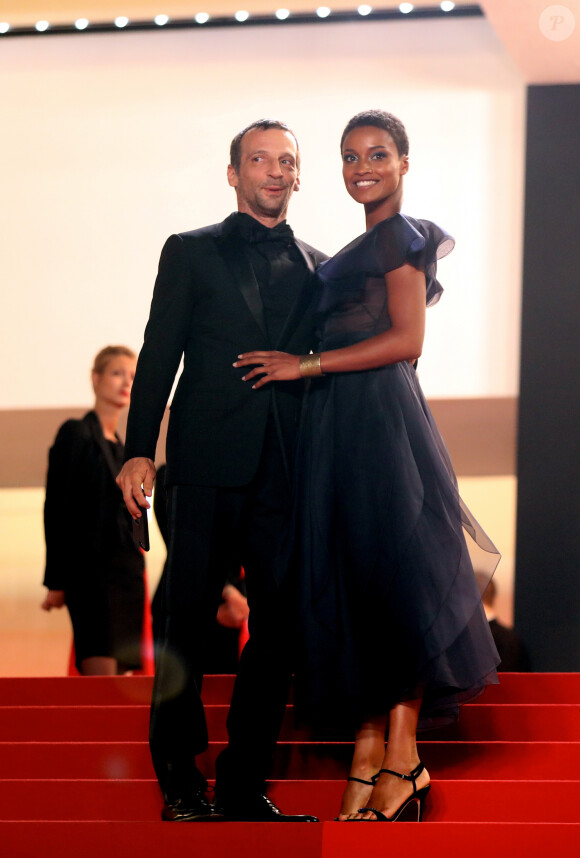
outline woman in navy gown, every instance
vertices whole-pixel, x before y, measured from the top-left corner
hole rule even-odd
[[[295,563],[299,592],[299,639],[294,701],[301,720],[328,725],[349,724],[355,727],[355,749],[339,820],[391,821],[412,810],[420,820],[430,776],[419,759],[416,742],[417,727],[442,724],[456,717],[458,704],[477,696],[489,682],[496,682],[497,653],[488,627],[463,532],[465,528],[488,559],[488,575],[492,574],[500,555],[460,500],[449,457],[419,386],[414,367],[423,345],[426,307],[437,302],[443,289],[436,279],[436,261],[452,250],[454,240],[434,223],[400,215],[404,177],[409,169],[407,134],[400,120],[384,111],[367,111],[348,121],[341,142],[344,181],[349,194],[364,207],[367,231],[320,267],[320,338],[318,354],[302,356],[254,351],[240,357],[236,366],[259,364],[244,377],[257,388],[270,381],[324,375],[312,380],[298,462]]]

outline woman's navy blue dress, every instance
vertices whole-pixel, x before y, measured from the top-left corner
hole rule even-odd
[[[387,712],[396,702],[422,696],[421,725],[425,727],[453,719],[459,703],[475,697],[487,683],[497,682],[496,667],[499,661],[482,605],[463,531],[474,537],[482,550],[476,565],[492,574],[500,555],[460,500],[451,463],[410,363],[401,362],[372,370],[332,374],[316,380],[310,392],[298,461],[297,542],[300,611],[298,657],[295,680],[295,699],[298,718],[309,723],[357,725],[362,718]],[[347,346],[386,331],[390,327],[384,274],[408,262],[426,273],[427,305],[435,303],[443,290],[436,279],[436,260],[452,251],[454,240],[432,222],[397,215],[376,225],[320,267],[321,352]]]

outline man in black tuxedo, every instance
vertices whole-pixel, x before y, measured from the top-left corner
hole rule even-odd
[[[255,122],[232,140],[227,180],[236,191],[238,210],[221,223],[170,237],[163,248],[148,322],[134,382],[127,431],[125,464],[118,478],[129,511],[137,518],[153,490],[155,449],[162,416],[183,355],[184,366],[171,407],[167,441],[167,476],[170,537],[167,572],[164,640],[155,678],[151,715],[150,744],[154,765],[165,798],[164,819],[189,821],[221,817],[206,797],[207,784],[194,760],[209,744],[201,697],[201,657],[227,575],[244,565],[250,609],[250,639],[242,654],[228,718],[228,747],[217,759],[216,799],[226,819],[310,822],[314,817],[284,815],[265,795],[265,785],[286,704],[290,678],[288,581],[278,556],[289,517],[292,463],[303,392],[303,381],[269,385],[257,390],[243,381],[244,370],[232,366],[242,352],[275,348],[299,354],[309,353],[313,343],[314,268],[325,256],[297,239],[284,221],[290,197],[299,187],[299,150],[294,134],[281,122],[269,120]]]

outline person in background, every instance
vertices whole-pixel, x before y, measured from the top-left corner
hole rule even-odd
[[[46,563],[44,584],[48,589],[41,607],[46,611],[66,605],[72,621],[77,668],[82,675],[114,675],[141,668],[140,650],[144,611],[144,558],[132,538],[132,522],[115,479],[122,464],[124,449],[116,430],[120,414],[129,404],[136,364],[136,354],[126,346],[107,346],[96,355],[92,370],[92,384],[95,395],[94,407],[81,419],[69,419],[61,426],[49,454],[44,520],[46,547]],[[79,497],[90,497],[91,507],[79,501]]]
[[[483,607],[488,620],[490,629],[501,660],[497,672],[530,672],[530,662],[526,647],[518,634],[514,629],[499,622],[496,617],[495,602],[497,594],[497,588],[493,578],[487,586],[482,596]],[[486,575],[476,572],[476,577],[480,584],[486,584],[488,579]]]

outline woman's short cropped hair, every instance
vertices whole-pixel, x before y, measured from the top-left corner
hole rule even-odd
[[[409,140],[404,125],[397,117],[392,114],[382,110],[368,110],[359,113],[352,117],[347,124],[341,137],[340,148],[342,153],[345,138],[354,128],[368,126],[378,127],[388,132],[393,139],[397,148],[399,156],[408,155],[409,149]]]

